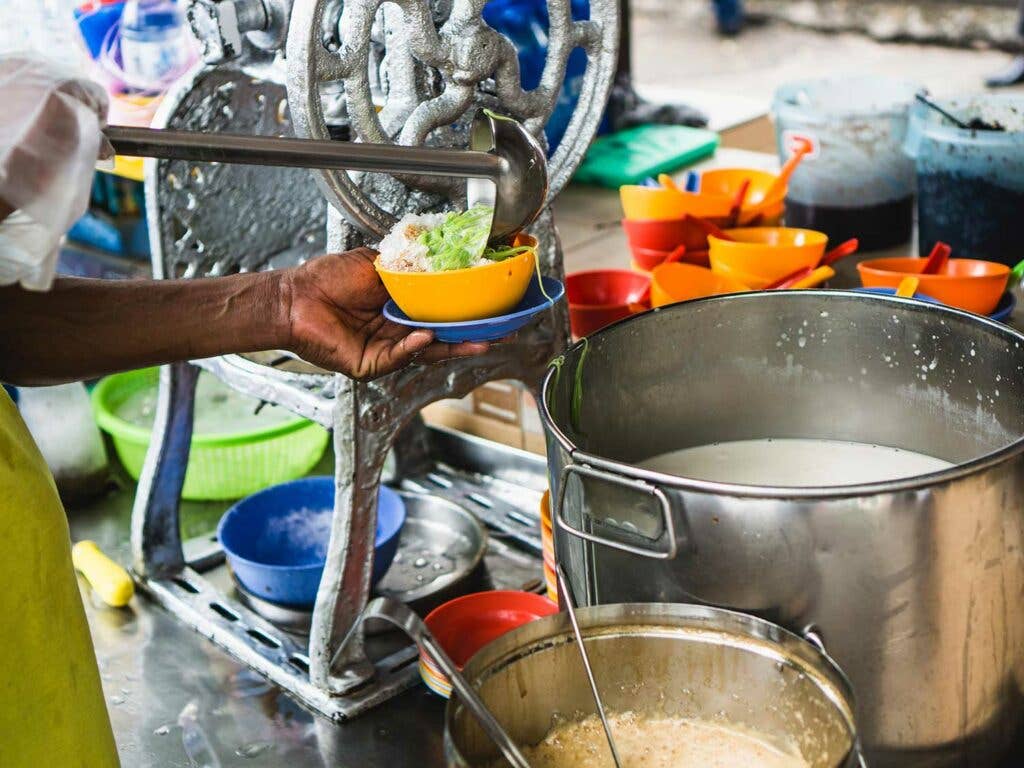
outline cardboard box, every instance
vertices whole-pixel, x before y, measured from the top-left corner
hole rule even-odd
[[[531,394],[519,381],[499,381],[485,384],[465,398],[439,401],[423,409],[422,415],[427,423],[443,426],[541,455],[545,453],[542,424],[535,400]]]

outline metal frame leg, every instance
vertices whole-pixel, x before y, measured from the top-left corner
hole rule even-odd
[[[179,506],[189,455],[193,424],[195,390],[199,369],[184,361],[160,368],[160,381],[152,441],[146,456],[132,512],[131,541],[134,568],[139,575],[150,578],[167,576],[181,571],[185,566],[179,523]]]

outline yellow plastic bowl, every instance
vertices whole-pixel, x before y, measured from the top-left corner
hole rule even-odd
[[[779,220],[784,210],[784,199],[788,189],[784,186],[769,199],[765,196],[777,178],[776,174],[760,170],[740,168],[736,169],[716,169],[705,171],[701,176],[701,194],[728,196],[729,200],[734,200],[744,181],[749,179],[750,183],[741,211],[740,219],[742,224],[757,216],[761,216],[765,225],[772,224]]]
[[[759,227],[727,230],[726,234],[733,240],[725,240],[709,235],[709,258],[712,270],[716,273],[739,281],[754,289],[760,289],[803,268],[817,266],[823,257],[828,239],[825,234],[811,230],[779,227]]]
[[[377,260],[376,268],[387,291],[402,311],[411,319],[423,322],[459,322],[484,319],[508,313],[521,301],[534,277],[537,240],[531,236],[520,234],[515,241],[515,246],[528,245],[531,250],[493,264],[441,272],[399,272],[382,269]]]
[[[680,219],[687,215],[703,218],[719,218],[729,216],[732,204],[732,198],[722,195],[689,193],[665,188],[625,185],[620,188],[620,198],[626,220],[654,220],[659,221]]]

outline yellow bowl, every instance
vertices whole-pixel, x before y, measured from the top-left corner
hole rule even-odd
[[[728,216],[732,206],[732,198],[723,195],[690,193],[659,187],[647,187],[631,185],[620,186],[620,198],[626,220],[662,221],[680,219],[687,215],[703,218],[719,218]]]
[[[750,184],[741,210],[740,219],[741,224],[749,221],[758,216],[762,218],[762,224],[771,224],[777,222],[784,210],[784,199],[788,189],[784,186],[777,191],[768,200],[767,193],[777,178],[776,174],[754,169],[733,168],[735,169],[714,169],[706,171],[701,175],[701,194],[728,196],[731,200],[735,198],[745,180],[749,180]]]
[[[824,254],[828,239],[825,234],[811,230],[779,227],[758,227],[727,230],[725,234],[733,239],[725,240],[709,235],[709,257],[712,270],[716,273],[742,282],[753,289],[760,289],[803,268],[817,266]]]
[[[515,241],[516,246],[529,246],[530,250],[499,262],[464,269],[438,272],[400,272],[383,269],[377,260],[376,268],[387,291],[402,311],[412,320],[435,323],[460,322],[484,319],[508,313],[521,301],[534,277],[537,240],[531,236],[520,234]]]

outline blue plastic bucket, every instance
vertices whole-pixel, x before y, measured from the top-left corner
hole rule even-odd
[[[985,94],[942,101],[940,105],[966,123],[976,118],[999,124],[1006,130],[994,131],[961,129],[933,110],[919,103],[912,110],[905,150],[917,165],[919,251],[925,256],[938,241],[950,244],[954,257],[997,261],[1012,267],[1024,257],[1020,234],[1019,220],[1024,209],[1024,96],[1013,94]]]

